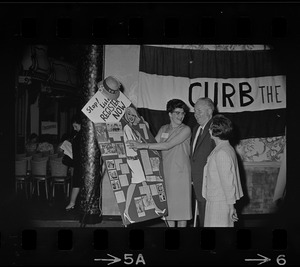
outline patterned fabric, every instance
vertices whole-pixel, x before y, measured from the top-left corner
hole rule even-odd
[[[53,145],[47,142],[42,142],[44,143],[40,143],[38,146],[37,151],[40,152],[50,152],[50,154],[54,154],[54,149]]]
[[[267,162],[265,161],[272,162],[281,162],[286,141],[286,136],[277,136],[279,137],[263,138],[254,138],[242,140],[236,147],[237,152],[241,157],[244,162]]]
[[[25,148],[27,155],[31,155],[35,153],[37,149],[38,144],[36,143],[27,143],[25,146]]]

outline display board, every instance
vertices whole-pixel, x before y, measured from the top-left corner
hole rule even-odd
[[[126,142],[129,140],[134,140],[146,143],[152,143],[156,141],[149,129],[147,124],[139,114],[134,106],[124,94],[120,92],[120,96],[116,99],[112,100],[106,97],[98,90],[83,108],[82,111],[94,124],[97,139],[104,164],[105,163],[111,186],[119,208],[124,225],[145,221],[159,217],[166,216],[168,212],[167,205],[167,198],[164,180],[162,155],[160,151],[145,149],[136,150],[129,148]]]

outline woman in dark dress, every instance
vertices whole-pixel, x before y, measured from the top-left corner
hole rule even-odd
[[[73,186],[69,204],[66,208],[66,211],[69,211],[75,208],[76,200],[79,193],[80,189],[83,185],[82,172],[80,161],[80,153],[82,140],[81,139],[82,134],[81,133],[81,120],[80,115],[75,115],[72,120],[72,124],[75,131],[77,132],[72,142],[72,149],[73,159],[71,164],[74,169],[73,174]]]

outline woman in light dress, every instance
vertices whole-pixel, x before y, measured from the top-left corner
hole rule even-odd
[[[235,151],[229,142],[232,131],[232,124],[229,119],[222,115],[215,115],[212,119],[209,131],[212,138],[215,142],[216,146],[207,159],[207,163],[204,168],[203,177],[203,183],[202,194],[206,201],[204,224],[204,227],[233,227],[238,218],[234,205],[243,195],[240,179],[237,157]]]
[[[191,195],[191,187],[190,154],[190,143],[191,131],[189,127],[182,122],[186,114],[189,110],[188,106],[181,100],[177,99],[173,99],[167,102],[166,112],[168,112],[170,123],[162,126],[155,137],[157,143],[140,143],[136,141],[129,141],[132,148],[139,149],[144,149],[161,150],[163,158],[163,166],[167,196],[168,212],[168,216],[165,216],[169,227],[175,227],[177,222],[178,227],[187,227],[187,221],[192,218]]]

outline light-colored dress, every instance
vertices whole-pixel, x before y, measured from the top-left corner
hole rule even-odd
[[[185,141],[180,144],[175,146],[171,149],[162,151],[163,161],[163,166],[165,181],[166,191],[167,195],[168,213],[167,220],[189,220],[192,218],[191,195],[191,181],[190,158],[189,160],[190,152],[190,135]],[[158,133],[159,138],[158,142],[164,142],[169,141],[181,132],[184,128],[189,126],[182,124],[176,128],[170,131],[170,127],[169,124],[161,127]]]
[[[203,183],[202,194],[206,201],[205,217],[204,222],[204,227],[233,227],[234,223],[229,213],[229,205],[233,204],[244,195],[243,193],[241,185],[237,158],[234,150],[227,140],[224,140],[216,146],[207,159],[207,163],[204,168],[203,177]]]
[[[146,181],[146,180],[142,166],[139,158],[138,157],[138,153],[133,149],[129,148],[129,145],[125,143],[129,140],[139,141],[137,140],[139,140],[138,136],[133,132],[129,125],[125,125],[123,131],[124,129],[124,140],[126,153],[127,163],[131,171],[132,175],[131,183],[135,184],[140,183]]]

